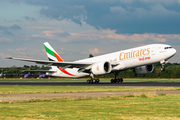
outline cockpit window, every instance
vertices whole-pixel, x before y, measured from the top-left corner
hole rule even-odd
[[[173,47],[166,47],[163,49],[171,49]]]

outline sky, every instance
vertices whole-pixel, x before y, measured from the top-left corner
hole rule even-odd
[[[48,60],[44,48],[43,43],[48,42],[65,61],[73,61],[86,58],[91,54],[95,56],[131,48],[148,44],[168,44],[175,48],[177,52],[175,56],[168,61],[172,63],[180,63],[180,0],[0,0],[0,67],[6,67],[30,65],[35,65],[34,63],[30,63],[18,61],[7,60],[2,58],[7,56],[33,59]]]

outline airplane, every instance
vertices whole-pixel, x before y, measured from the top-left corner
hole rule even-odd
[[[72,62],[65,62],[51,46],[48,42],[45,42],[44,45],[49,61],[47,60],[43,60],[29,59],[19,58],[7,57],[6,59],[18,60],[22,61],[33,62],[40,64],[51,66],[51,70],[29,70],[29,72],[46,72],[46,75],[51,76],[61,77],[74,78],[80,78],[89,76],[92,78],[89,80],[87,80],[87,83],[99,83],[99,79],[95,79],[95,76],[108,74],[110,73],[114,73],[115,77],[115,78],[110,80],[111,83],[121,83],[123,82],[123,78],[117,78],[120,72],[123,71],[130,69],[134,69],[135,73],[138,74],[147,74],[153,72],[154,68],[153,64],[161,62],[162,66],[161,70],[164,71],[165,69],[165,65],[171,57],[172,57],[176,54],[176,50],[169,45],[163,44],[154,44],[146,45],[129,49],[102,55],[94,57],[84,59]]]
[[[50,77],[48,75],[44,74],[38,74],[38,78],[43,78]],[[25,78],[33,77],[35,75],[33,74],[27,73],[29,74],[25,74],[24,77]]]

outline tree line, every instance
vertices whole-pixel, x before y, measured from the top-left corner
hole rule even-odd
[[[24,75],[29,73],[30,72],[23,72],[23,70],[48,70],[52,67],[43,66],[45,65],[40,66],[34,65],[35,66],[31,65],[31,66],[24,65],[23,67],[19,67],[15,66],[2,68],[2,66],[0,69],[2,74],[3,73],[6,77],[11,78],[21,77],[19,76],[23,77]],[[34,76],[37,77],[38,75],[39,74],[43,74],[39,72],[36,73],[30,73],[32,74],[36,75]]]
[[[166,70],[165,71],[161,71],[161,64],[154,64],[154,71],[151,73],[143,75],[138,75],[133,71],[135,70],[131,69],[125,71],[121,71],[119,74],[119,78],[150,78],[180,78],[180,64],[178,63],[169,63],[165,65]],[[27,72],[21,72],[24,70],[48,70],[52,67],[44,66],[45,65],[40,66],[34,65],[29,66],[25,65],[23,67],[19,67],[13,66],[12,67],[0,68],[1,72],[2,70],[4,75],[5,73],[6,77],[15,77],[24,76],[22,75],[29,73]],[[104,78],[102,77],[109,78],[114,78],[114,73],[110,73],[110,74],[98,76],[100,78]],[[43,74],[41,73],[33,73],[36,74]]]

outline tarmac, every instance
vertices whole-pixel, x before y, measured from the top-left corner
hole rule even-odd
[[[180,87],[180,82],[126,82],[120,83],[116,84],[118,83],[113,83],[113,84],[109,82],[101,82],[97,84],[88,84],[85,82],[0,82],[0,85],[5,85],[10,86],[8,85],[15,86],[13,85],[20,86],[139,86],[137,87],[141,86],[158,87],[158,86],[167,87]]]

